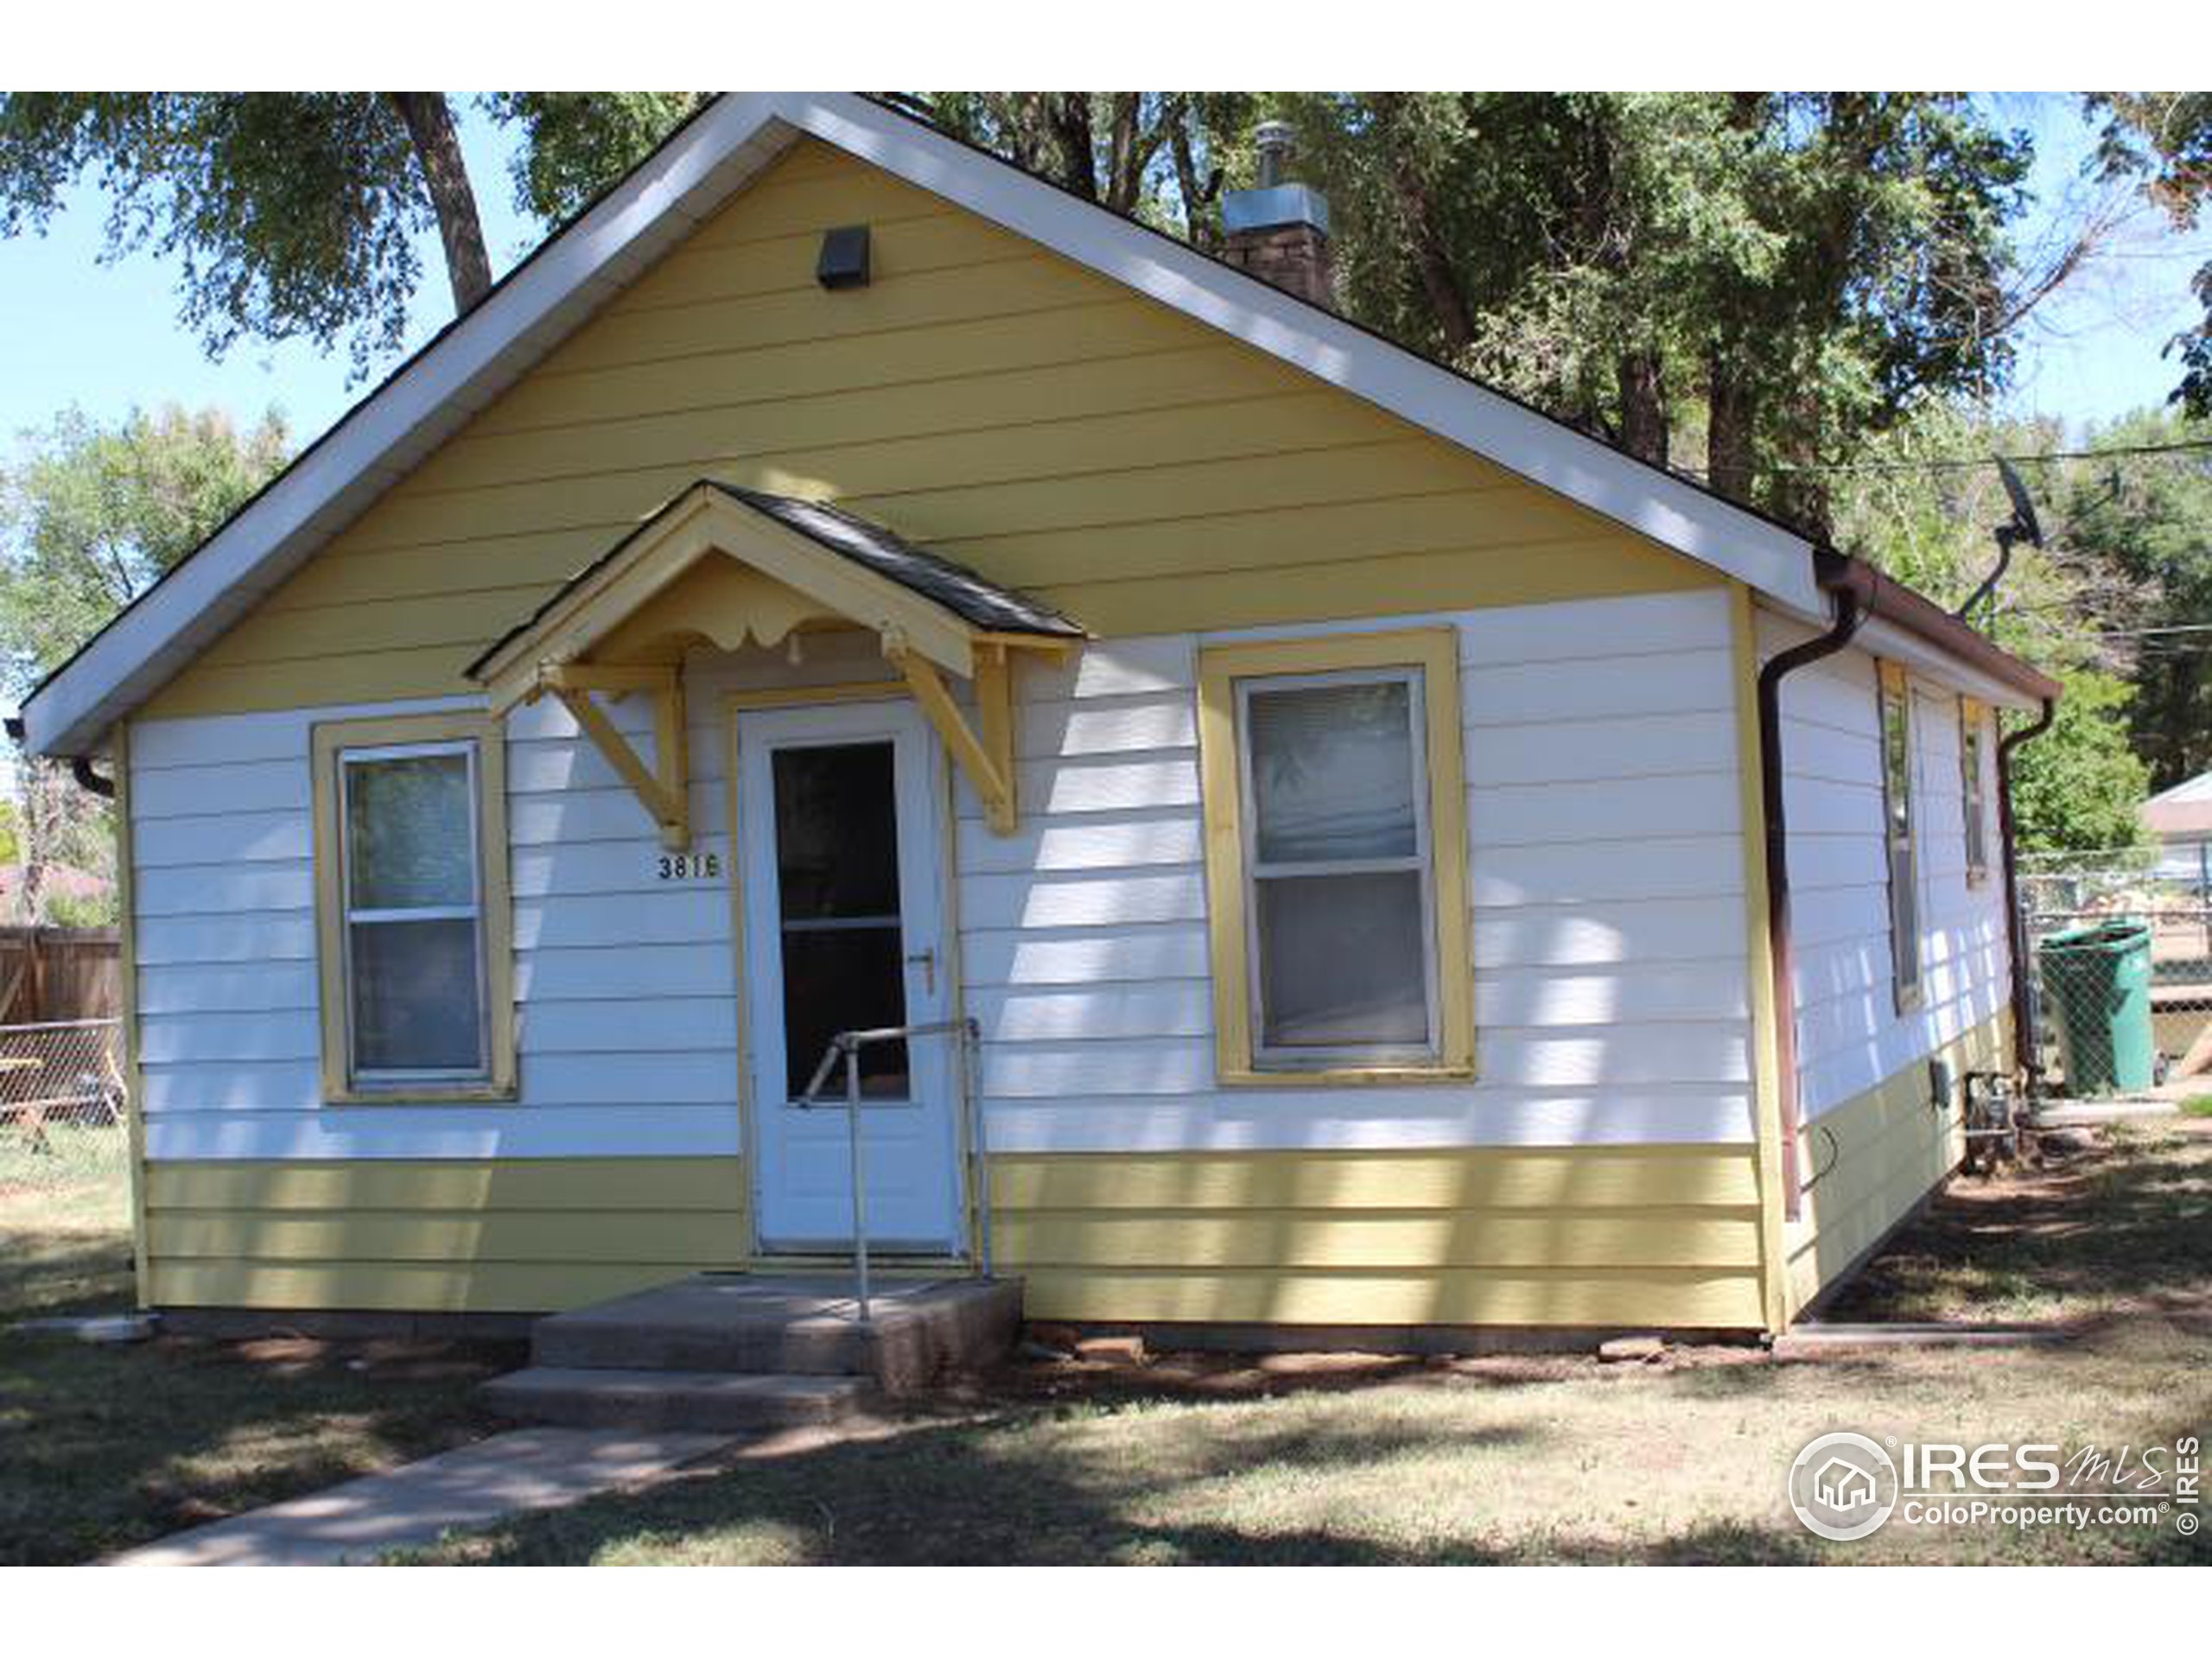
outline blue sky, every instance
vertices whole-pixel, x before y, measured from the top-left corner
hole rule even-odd
[[[364,387],[349,386],[344,353],[321,354],[308,345],[241,341],[220,363],[207,360],[194,334],[178,323],[175,265],[145,252],[100,266],[105,203],[94,188],[80,188],[45,236],[0,242],[0,449],[73,402],[102,420],[118,417],[136,404],[219,404],[246,423],[273,404],[286,412],[297,442],[306,442],[339,416]],[[2164,398],[2178,372],[2159,356],[2164,341],[2193,319],[2187,276],[2212,252],[2212,232],[2185,240],[2146,213],[2124,234],[2115,252],[2030,322],[2015,409],[2063,416],[2075,429]],[[2077,182],[2094,137],[2071,95],[2000,94],[1990,99],[2001,120],[2034,130],[2039,148],[2036,187],[2045,201],[2023,233],[2031,242]],[[504,271],[536,240],[539,228],[514,210],[507,173],[510,138],[467,105],[462,134],[497,270]],[[426,279],[415,307],[410,345],[435,332],[450,309],[440,253],[431,236],[423,244]]]
[[[177,264],[143,251],[109,265],[99,264],[107,208],[101,192],[81,185],[52,220],[47,235],[0,242],[0,442],[11,448],[19,432],[46,424],[73,402],[104,421],[161,402],[221,405],[245,424],[273,405],[283,410],[302,446],[338,418],[396,359],[380,360],[368,380],[348,386],[349,361],[342,348],[327,355],[302,340],[276,344],[242,339],[219,363],[207,359],[196,334],[178,321]],[[515,210],[507,167],[512,147],[505,133],[485,118],[471,102],[462,107],[461,136],[496,274],[502,274],[539,238],[540,226]],[[451,314],[442,252],[433,232],[420,239],[425,277],[413,305],[408,350],[435,332]]]

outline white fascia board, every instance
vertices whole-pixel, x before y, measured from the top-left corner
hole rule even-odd
[[[1808,618],[1824,614],[1807,541],[1247,276],[854,94],[752,93],[728,95],[346,418],[261,499],[132,607],[23,707],[27,738],[35,753],[77,755],[96,747],[112,721],[168,678],[474,412],[513,383],[582,319],[804,130],[1743,582],[1783,608]]]
[[[772,97],[730,96],[701,115],[667,149],[613,192],[346,416],[259,499],[124,613],[22,707],[27,742],[33,752],[62,755],[90,753],[116,719],[167,680],[477,410],[484,406],[797,136],[777,123]]]
[[[1814,579],[1811,545],[1806,539],[1546,417],[1162,236],[1158,236],[868,100],[846,94],[810,94],[782,99],[784,118],[808,132],[1338,386],[1662,543],[1728,573],[1786,608],[1811,618],[1827,612]]]
[[[1854,635],[1853,643],[1878,658],[1900,662],[1921,675],[1985,703],[2024,712],[2040,711],[2041,701],[1974,668],[1938,645],[1878,616],[1867,621]]]

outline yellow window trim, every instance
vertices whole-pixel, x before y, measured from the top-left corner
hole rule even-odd
[[[1268,1086],[1382,1084],[1471,1078],[1475,1074],[1475,1041],[1467,871],[1467,826],[1456,631],[1448,626],[1209,646],[1199,653],[1199,746],[1218,1081],[1224,1085]],[[1235,687],[1240,679],[1386,668],[1416,668],[1423,672],[1440,1031],[1439,1058],[1421,1064],[1395,1063],[1315,1070],[1262,1068],[1255,1061]]]
[[[1987,706],[1974,697],[1961,696],[1959,700],[1962,810],[1969,819],[1980,818],[1980,861],[1974,861],[1974,829],[1968,825],[1967,849],[1969,855],[1965,883],[1970,890],[1986,886],[1989,878],[1988,849],[1990,829],[1988,803],[1982,784],[1981,761],[1987,745]]]
[[[317,723],[312,729],[314,785],[314,858],[316,894],[322,1094],[326,1104],[398,1104],[512,1101],[518,1089],[503,723],[482,713],[452,712]],[[490,1075],[481,1081],[386,1088],[358,1088],[352,1080],[347,1043],[338,760],[340,750],[464,741],[476,743],[480,892]]]

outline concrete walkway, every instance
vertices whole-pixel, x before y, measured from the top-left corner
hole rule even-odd
[[[328,1565],[372,1561],[388,1550],[429,1544],[451,1529],[480,1527],[511,1513],[563,1507],[598,1492],[647,1480],[723,1446],[729,1437],[713,1433],[641,1433],[628,1430],[541,1427],[512,1431],[385,1472],[178,1534],[111,1559],[117,1566]]]

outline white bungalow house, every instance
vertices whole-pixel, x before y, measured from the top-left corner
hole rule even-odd
[[[360,404],[27,702],[29,742],[112,780],[125,826],[140,1295],[176,1316],[513,1319],[683,1277],[842,1261],[854,1244],[847,1117],[799,1104],[830,1038],[849,1028],[975,1020],[974,1065],[941,1033],[863,1053],[864,1224],[893,1265],[1018,1275],[1033,1319],[1414,1341],[1510,1329],[1778,1332],[1957,1164],[1966,1075],[2012,1070],[2001,714],[2045,712],[2056,685],[1866,567],[1395,346],[1299,296],[1325,291],[1326,212],[1295,185],[1233,200],[1228,258],[1216,261],[859,96],[770,93],[716,101]]]

